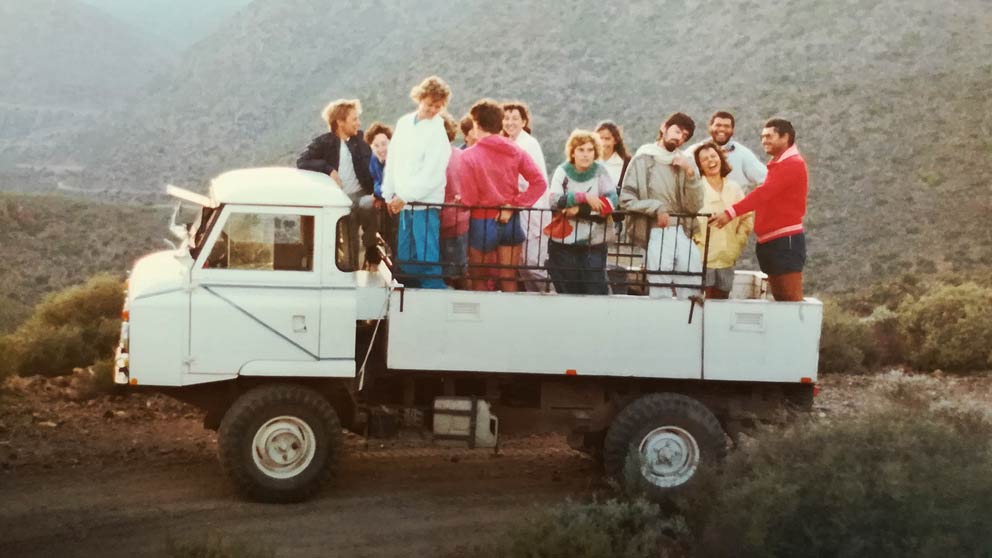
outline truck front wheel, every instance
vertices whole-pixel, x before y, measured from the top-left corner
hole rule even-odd
[[[222,467],[242,493],[255,500],[265,502],[292,502],[304,500],[313,494],[332,477],[342,446],[341,426],[333,408],[322,395],[306,387],[290,384],[276,384],[257,387],[240,396],[225,414],[219,429],[219,456]]]
[[[663,393],[645,395],[626,406],[613,421],[607,432],[603,445],[606,474],[628,488],[634,482],[650,499],[659,500],[686,486],[701,466],[712,466],[722,459],[726,450],[724,432],[715,416],[706,407],[696,400],[680,394]]]

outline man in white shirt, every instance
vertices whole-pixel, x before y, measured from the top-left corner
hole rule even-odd
[[[767,172],[765,164],[760,161],[750,149],[733,139],[735,127],[735,118],[731,113],[724,111],[716,111],[709,120],[709,132],[713,142],[722,147],[726,159],[732,169],[727,178],[736,182],[748,192],[764,182]],[[686,150],[688,158],[692,161],[696,149],[708,140],[704,140],[691,146]]]
[[[432,75],[411,90],[411,98],[417,105],[417,110],[398,119],[389,147],[389,163],[385,168],[382,193],[390,212],[398,217],[396,257],[401,272],[399,278],[407,286],[425,288],[446,288],[441,275],[439,243],[440,227],[439,208],[408,204],[442,204],[444,200],[447,166],[451,150],[441,114],[450,99],[451,91],[445,80]]]

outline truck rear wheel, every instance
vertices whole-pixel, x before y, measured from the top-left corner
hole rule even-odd
[[[332,477],[342,448],[341,426],[333,408],[322,395],[306,387],[290,384],[276,384],[254,388],[237,399],[224,416],[219,429],[219,456],[222,467],[242,493],[255,500],[265,502],[295,502],[308,498]]]
[[[724,433],[718,420],[704,405],[694,399],[678,394],[665,393],[645,395],[626,406],[613,421],[604,440],[604,465],[607,475],[628,488],[635,482],[651,499],[660,500],[687,485],[701,466],[713,466],[725,456],[726,448]]]

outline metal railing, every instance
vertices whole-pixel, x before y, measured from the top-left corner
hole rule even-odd
[[[375,210],[380,254],[396,279],[406,286],[435,287],[453,286],[478,290],[509,290],[507,281],[531,290],[583,294],[649,294],[653,296],[680,295],[680,290],[703,291],[710,232],[703,219],[709,214],[671,214],[669,228],[658,228],[656,218],[633,212],[615,211],[606,216],[587,212],[567,220],[559,210],[529,208],[410,203],[397,215],[390,215],[385,209]],[[703,231],[701,243],[697,245],[692,238],[694,230]]]

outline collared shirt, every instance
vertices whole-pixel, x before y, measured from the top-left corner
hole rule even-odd
[[[732,139],[723,146],[726,159],[732,169],[727,178],[731,179],[744,187],[745,191],[750,190],[764,182],[767,175],[767,167],[755,155],[749,148]],[[689,158],[694,158],[696,149],[704,143],[712,140],[708,139],[702,142],[697,143],[685,150]]]
[[[614,184],[619,185],[619,183],[624,164],[624,160],[620,157],[618,153],[614,152],[609,159],[603,160],[600,161],[606,169],[614,183]]]

